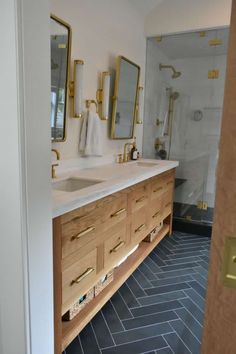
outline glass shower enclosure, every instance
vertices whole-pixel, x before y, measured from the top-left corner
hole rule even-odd
[[[143,143],[143,154],[144,158],[178,160],[179,164],[176,175],[174,203],[174,218],[210,225],[213,220],[213,216],[215,197],[215,186],[224,92],[225,73],[227,56],[228,38],[228,28],[220,28],[212,30],[148,38],[147,45],[146,77],[145,94],[145,113]]]

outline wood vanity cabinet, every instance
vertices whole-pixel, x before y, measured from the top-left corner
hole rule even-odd
[[[171,234],[172,228],[172,212],[175,169],[168,171],[94,202],[84,206],[53,219],[54,265],[54,305],[55,327],[55,353],[60,354],[85,326],[160,241],[166,234]],[[96,297],[71,321],[62,321],[62,317],[78,299],[90,289],[106,274],[112,269],[139,243],[139,248],[118,267],[114,270],[114,280]],[[143,242],[144,238],[158,225],[163,222],[163,226],[155,240],[151,243]]]

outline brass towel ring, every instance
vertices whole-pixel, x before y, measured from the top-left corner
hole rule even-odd
[[[98,105],[96,101],[95,100],[87,99],[86,102],[86,108],[89,109],[90,109],[91,104],[94,104],[96,107],[96,113],[98,113]]]

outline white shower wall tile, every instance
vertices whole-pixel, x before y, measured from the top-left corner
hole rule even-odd
[[[159,63],[167,63],[168,59],[162,52],[157,50],[157,46],[151,41],[147,41],[147,52],[146,75],[145,102],[144,110],[145,120],[143,138],[143,153],[144,157],[149,158],[155,158],[156,155],[154,146],[155,140],[160,134],[161,130],[156,124],[157,119],[163,120],[163,110],[164,112],[163,104],[166,104],[163,99],[165,92],[166,88],[170,86],[170,81],[168,78],[168,73],[159,70]]]

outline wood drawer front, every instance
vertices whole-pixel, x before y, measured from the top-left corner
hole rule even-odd
[[[161,197],[165,191],[166,186],[165,183],[165,179],[164,181],[163,177],[158,177],[160,178],[156,178],[151,184],[151,200],[153,200]]]
[[[90,242],[94,241],[94,245],[96,240],[102,232],[123,220],[127,217],[127,196],[128,195],[124,194],[110,202],[104,203],[102,207],[98,207],[84,215],[81,214],[69,222],[62,225],[62,258],[63,258],[76,251],[83,247]],[[78,214],[81,212],[78,210]]]
[[[80,225],[80,221],[72,221],[66,224],[62,225],[62,258],[64,258],[87,244],[92,241],[94,241],[98,234],[99,228],[95,223],[86,218],[86,220],[83,220]]]
[[[167,217],[168,215],[172,213],[173,201],[173,193],[172,189],[169,189],[163,196],[163,219]]]
[[[105,269],[110,269],[110,267],[115,266],[119,260],[123,258],[127,252],[126,250],[128,245],[129,245],[129,236],[127,232],[127,227],[125,223],[118,225],[110,230],[109,235],[110,237],[105,241],[104,246],[104,265]]]
[[[103,229],[106,230],[121,222],[122,221],[124,222],[127,217],[127,194],[124,194],[115,200],[111,202],[106,204],[103,209],[103,215],[102,219]]]
[[[77,261],[73,263],[73,265],[62,272],[62,303],[63,313],[67,311],[69,308],[79,297],[84,295],[94,284],[96,278],[97,268],[97,249],[95,249],[82,258],[78,257]]]
[[[159,225],[163,218],[163,198],[159,197],[158,199],[155,199],[150,202],[150,206],[148,209],[148,214],[149,224],[148,222],[149,229],[150,231],[154,229],[155,227]]]
[[[164,183],[164,191],[166,192],[174,189],[175,178],[173,177],[175,177],[173,172],[167,174],[166,175],[163,179]]]
[[[137,187],[131,192],[129,198],[130,196],[131,209],[131,213],[135,213],[136,212],[147,205],[148,204],[149,194],[149,184],[147,183],[139,187]]]
[[[139,242],[147,236],[148,232],[148,225],[147,210],[146,208],[142,208],[132,215],[131,228],[131,239],[132,243]]]

